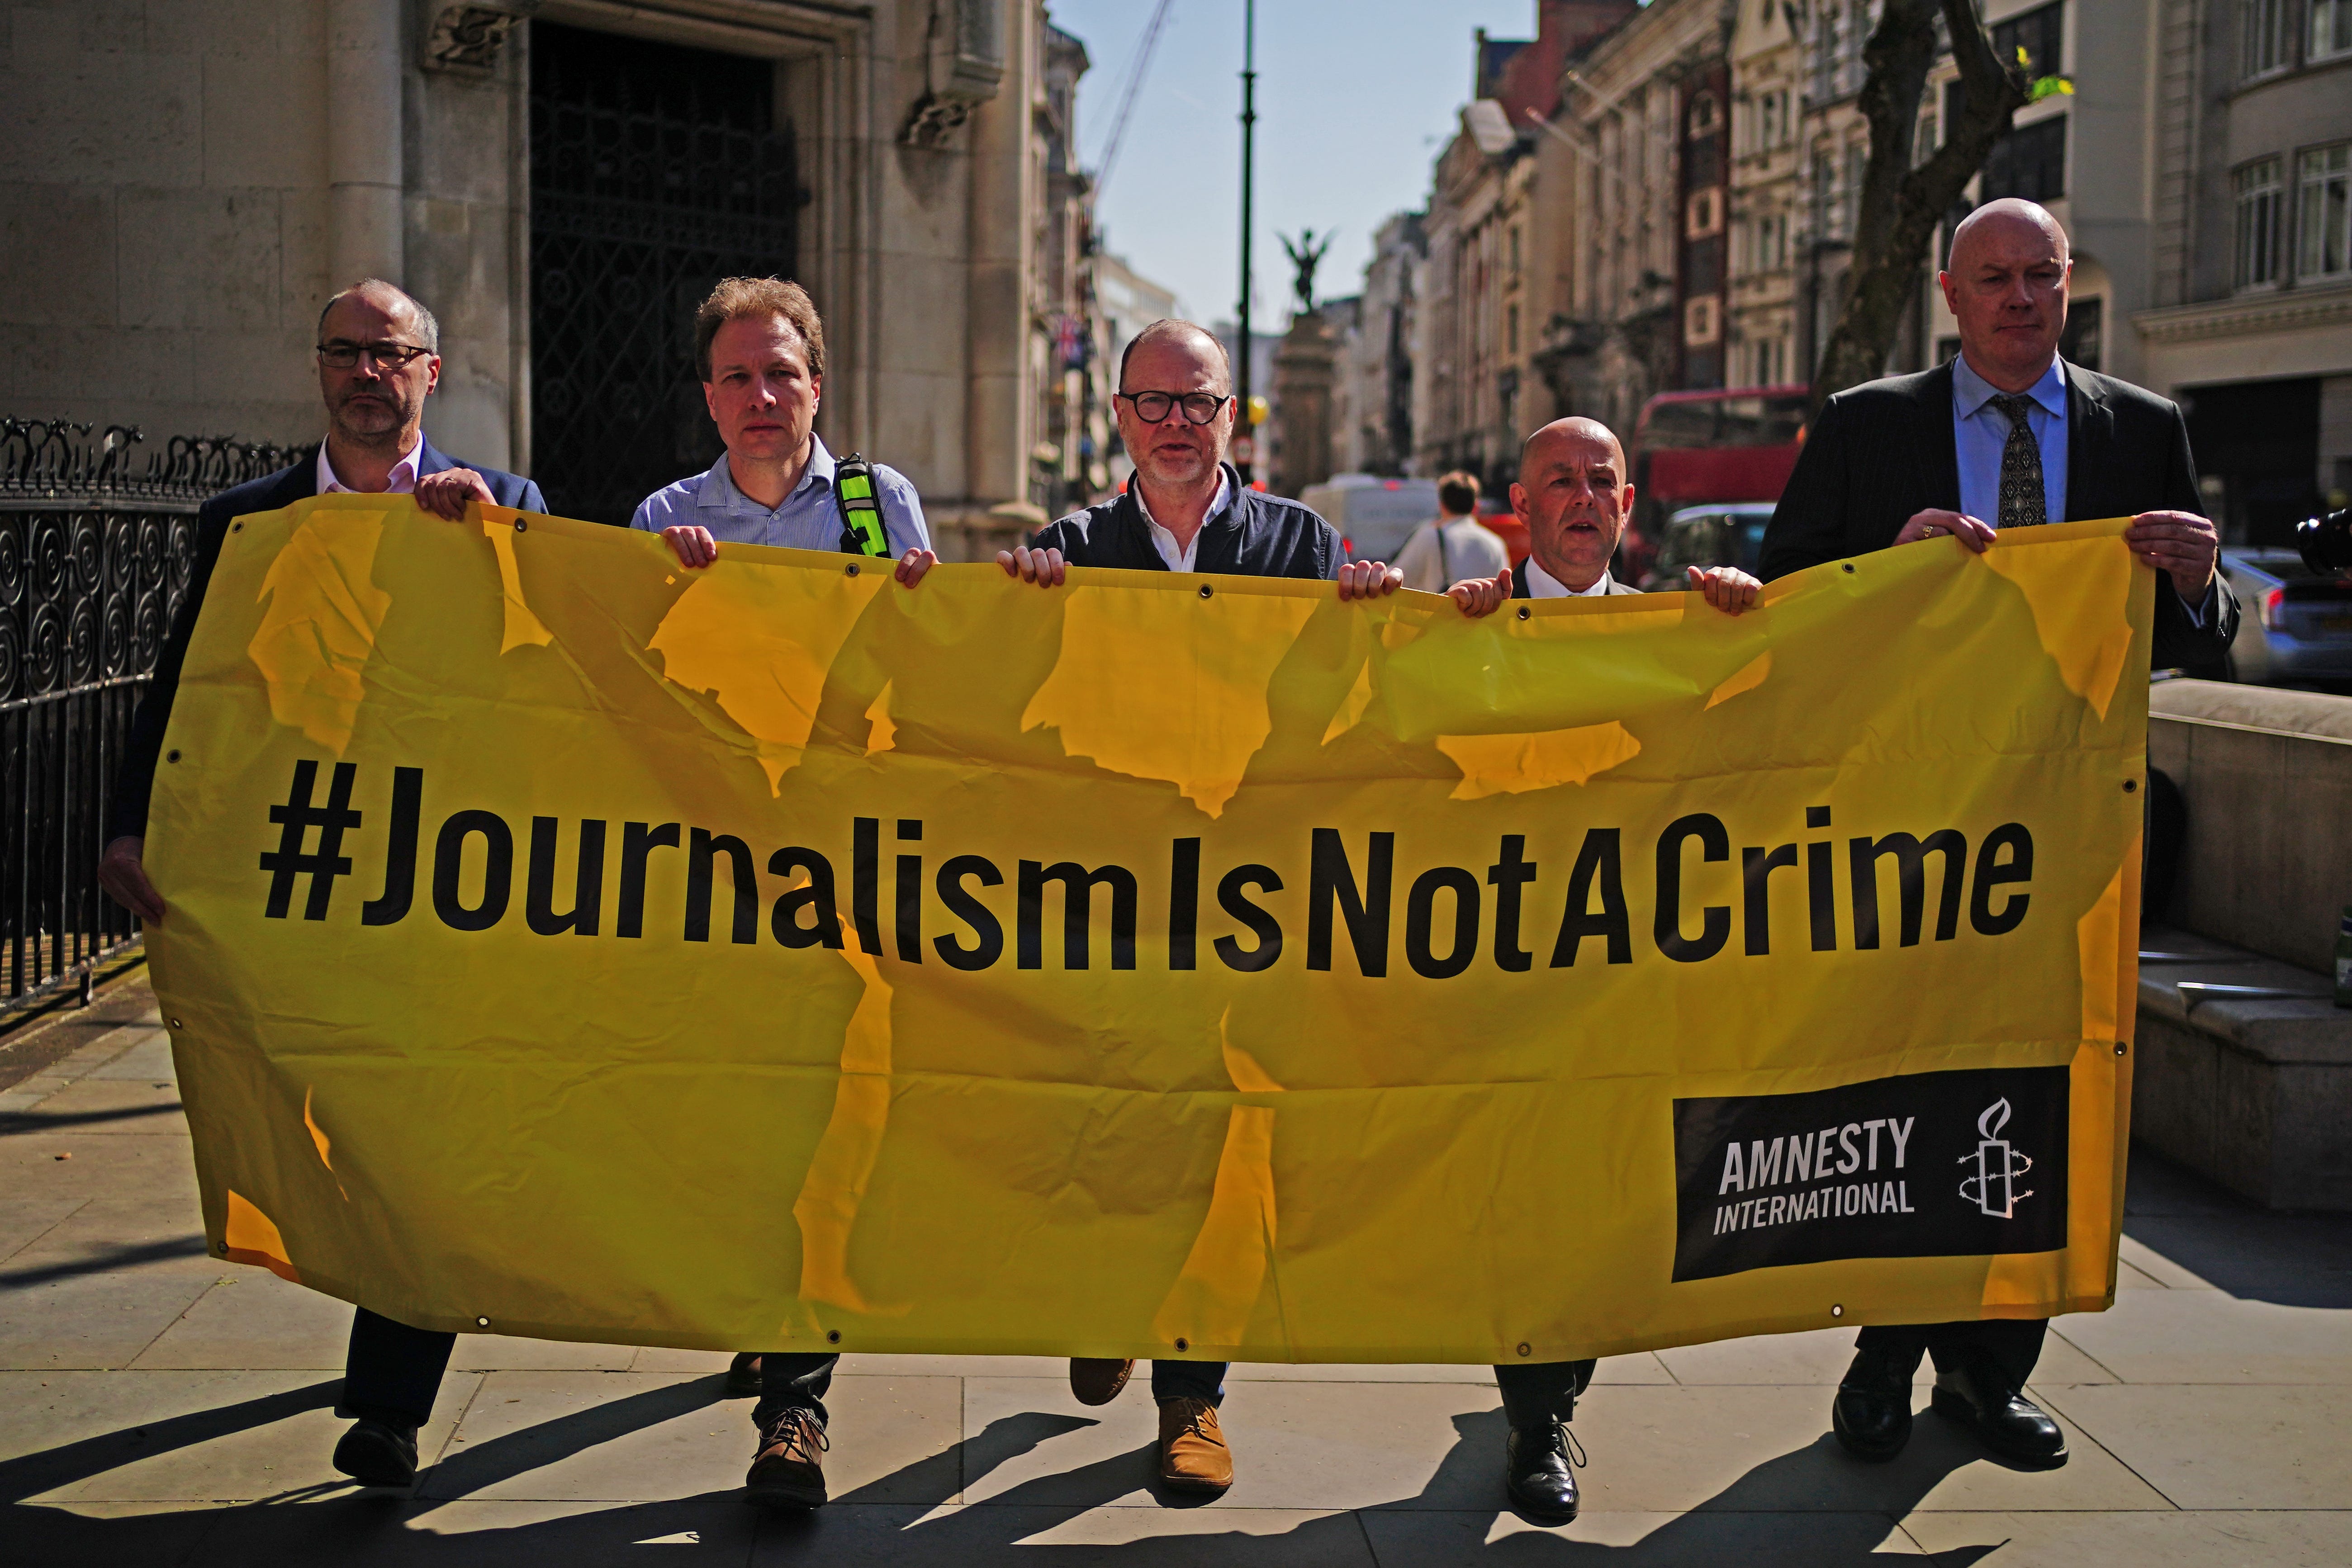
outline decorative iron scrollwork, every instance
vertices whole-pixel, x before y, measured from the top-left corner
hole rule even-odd
[[[197,509],[215,492],[270,474],[305,458],[309,450],[220,437],[173,437],[151,448],[136,427],[0,417],[0,996],[16,998],[68,982],[135,935],[131,916],[100,896],[91,876],[131,715],[191,586]]]

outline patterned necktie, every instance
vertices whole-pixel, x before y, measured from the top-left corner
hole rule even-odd
[[[1995,394],[1990,400],[2010,420],[2010,430],[2002,452],[1996,529],[2042,525],[2047,521],[2043,474],[2040,451],[2027,416],[2034,402],[2028,395]]]

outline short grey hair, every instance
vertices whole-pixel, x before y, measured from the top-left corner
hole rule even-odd
[[[381,279],[367,277],[331,296],[322,308],[317,331],[320,340],[323,341],[324,321],[335,305],[347,297],[372,291],[389,293],[406,305],[413,314],[420,343],[428,353],[438,355],[438,324],[435,316],[422,302],[404,290]]]

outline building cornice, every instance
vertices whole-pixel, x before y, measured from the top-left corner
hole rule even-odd
[[[2171,343],[2303,330],[2352,323],[2352,287],[2332,287],[2319,289],[2301,289],[2164,308],[2134,313],[2132,322],[2145,342]]]

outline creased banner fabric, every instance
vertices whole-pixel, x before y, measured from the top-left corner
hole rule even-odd
[[[1044,593],[985,567],[942,566],[910,592],[872,561],[736,546],[691,574],[654,536],[499,510],[451,525],[395,497],[335,496],[239,521],[211,582],[158,770],[147,859],[171,912],[150,940],[189,1112],[212,1247],[419,1327],[709,1348],[1188,1356],[1245,1361],[1548,1361],[1812,1327],[2097,1310],[2112,1300],[2126,1131],[2151,586],[2109,521],[2021,531],[1977,558],[1948,539],[1833,563],[1770,585],[1761,610],[1734,619],[1684,594],[1513,603],[1478,623],[1431,595],[1343,605],[1328,584],[1093,570]]]

